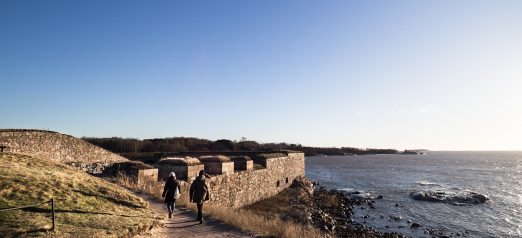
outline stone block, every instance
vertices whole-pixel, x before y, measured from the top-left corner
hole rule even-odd
[[[212,175],[226,175],[233,174],[234,172],[234,162],[231,161],[227,162],[206,161],[202,161],[204,165],[205,174],[206,173]]]
[[[142,170],[138,170],[137,179],[138,184],[142,184],[148,182],[153,182],[158,181],[158,169],[140,169]]]
[[[159,179],[163,180],[167,179],[170,172],[175,172],[176,174],[177,179],[186,180],[192,180],[198,175],[199,171],[204,170],[204,164],[192,165],[168,164],[160,164],[158,168],[159,172],[158,173]]]
[[[250,157],[246,156],[235,156],[230,158],[234,163],[234,170],[237,171],[250,171],[254,169],[254,163],[252,159]]]

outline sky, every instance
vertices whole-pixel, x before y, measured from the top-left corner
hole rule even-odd
[[[0,7],[0,128],[22,128],[47,129],[75,136],[153,138],[182,136],[212,139],[239,139],[243,137],[261,142],[285,142],[313,146],[346,146],[364,148],[377,148],[451,150],[522,150],[522,1],[482,1],[482,0],[370,1],[269,1],[114,1],[100,0],[78,1],[20,1],[2,0]]]

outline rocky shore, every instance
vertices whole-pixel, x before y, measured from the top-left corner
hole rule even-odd
[[[245,209],[261,214],[269,218],[275,216],[277,216],[285,220],[290,220],[299,223],[318,228],[327,234],[331,237],[379,238],[401,238],[406,236],[396,233],[380,233],[368,226],[356,223],[352,218],[355,205],[361,205],[365,204],[371,206],[372,202],[370,200],[349,198],[341,192],[334,190],[328,190],[310,182],[305,178],[298,178],[293,182],[292,186],[274,197],[267,199],[246,207]]]
[[[415,232],[415,236],[424,237],[467,237],[465,232],[456,234],[405,219],[400,216],[394,216],[386,217],[377,214],[371,215],[371,213],[383,198],[383,194],[375,197],[365,193],[356,191],[349,192],[332,189],[327,189],[316,182],[312,183],[305,178],[300,178],[295,180],[291,187],[285,190],[275,197],[257,203],[244,208],[254,212],[259,213],[267,217],[277,216],[285,220],[289,220],[318,228],[330,236],[335,237],[376,238],[401,238],[410,236],[397,232],[380,232],[365,223],[372,219],[381,219],[400,229],[404,229],[405,233],[410,233]],[[369,215],[365,215],[358,219],[354,215],[356,210],[366,210]],[[402,205],[394,204],[394,208]]]
[[[398,215],[394,215],[386,217],[375,213],[372,215],[363,215],[357,222],[355,219],[355,210],[364,210],[367,214],[371,214],[379,202],[385,196],[381,195],[374,197],[369,194],[357,191],[349,192],[341,191],[333,189],[328,190],[318,185],[316,190],[315,188],[314,198],[319,200],[314,204],[313,208],[318,209],[326,214],[313,222],[331,228],[340,223],[338,218],[346,217],[346,219],[341,221],[342,225],[337,227],[337,232],[334,228],[331,231],[341,237],[410,237],[400,232],[379,232],[370,226],[366,225],[366,221],[377,219],[388,222],[384,227],[388,229],[393,226],[409,234],[417,234],[413,237],[431,237],[438,238],[461,237],[468,237],[468,232],[456,233],[449,232],[443,229],[430,226],[406,219]],[[332,208],[324,207],[325,202],[319,198],[325,196],[336,196],[341,202],[338,208]],[[397,203],[392,206],[395,208],[404,207]],[[334,217],[334,219],[323,219],[326,217]]]
[[[406,236],[394,232],[392,233],[384,233],[378,232],[366,225],[357,223],[352,219],[354,214],[354,209],[356,205],[367,205],[369,210],[372,208],[375,201],[368,199],[351,198],[339,191],[335,190],[328,190],[323,187],[318,187],[318,189],[314,189],[313,202],[310,207],[310,211],[309,222],[315,226],[330,234],[334,234],[338,237],[354,237],[367,238],[371,237],[394,238],[401,238]]]

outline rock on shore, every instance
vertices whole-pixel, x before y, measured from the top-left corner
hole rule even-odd
[[[469,192],[454,194],[441,191],[419,191],[417,192],[413,192],[409,194],[412,199],[424,201],[439,202],[447,203],[453,205],[471,205],[480,204],[485,202],[490,199],[485,195],[473,192]]]

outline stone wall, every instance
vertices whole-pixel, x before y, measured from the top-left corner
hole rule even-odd
[[[74,162],[65,162],[65,164],[69,165],[78,169],[85,172],[93,174],[99,174],[103,173],[106,169],[111,167],[113,163],[96,162],[92,163]]]
[[[94,173],[100,173],[105,168],[115,162],[122,161],[127,161],[127,159],[96,146],[85,141],[72,136],[50,131],[34,130],[0,129],[0,145],[6,146],[5,151],[9,152],[25,154],[51,160],[62,163],[72,165],[87,172]]]
[[[227,175],[221,175],[213,176],[207,180],[210,188],[210,204],[229,207],[242,207],[273,196],[290,186],[296,177],[304,176],[305,166],[304,159],[304,153],[288,153],[288,156],[277,158],[266,159],[267,169],[262,169],[250,171],[242,171]],[[182,182],[181,193],[182,199],[188,199],[188,193],[191,182]]]

